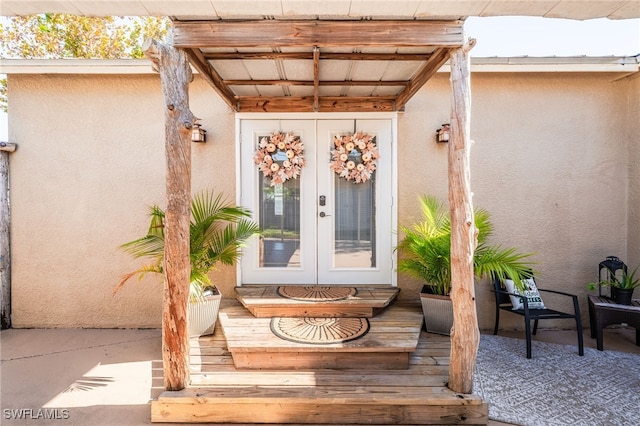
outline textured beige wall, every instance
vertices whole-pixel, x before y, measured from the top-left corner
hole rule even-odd
[[[12,187],[13,303],[15,327],[156,327],[160,325],[161,293],[157,277],[133,282],[115,296],[110,293],[122,275],[140,265],[116,247],[146,232],[146,207],[152,203],[164,204],[164,145],[162,100],[158,76],[9,76],[10,138],[21,145],[11,157]],[[628,158],[638,158],[638,124],[628,124],[638,112],[638,79],[614,82],[615,74],[474,74],[472,78],[472,186],[475,204],[490,211],[497,231],[492,241],[536,252],[540,285],[579,293],[585,320],[586,282],[595,278],[597,263],[609,254],[639,258],[637,230],[640,222],[639,166]],[[434,131],[449,119],[449,76],[438,74],[412,99],[398,119],[399,221],[405,225],[418,218],[417,195],[425,193],[447,198],[447,146],[434,143]],[[212,187],[235,195],[234,116],[208,85],[197,78],[191,86],[191,107],[208,131],[209,143],[193,146],[193,192]],[[478,308],[481,328],[488,329],[493,325],[493,303],[486,283],[478,283]],[[214,280],[229,297],[235,284],[234,267],[215,272]],[[420,284],[399,277],[405,297],[416,294]],[[504,326],[521,328],[521,320],[506,319]],[[620,102],[620,96],[628,93],[627,102]]]
[[[535,253],[540,287],[555,288],[579,294],[583,317],[587,319],[585,284],[596,278],[597,264],[608,255],[625,256],[627,233],[627,193],[626,106],[618,97],[618,88],[611,82],[617,76],[604,74],[472,74],[472,112],[471,133],[474,144],[471,150],[471,182],[474,205],[489,210],[495,226],[493,242]],[[447,146],[436,145],[433,134],[440,124],[448,121],[450,100],[448,75],[439,75],[428,83],[410,103],[399,121],[400,223],[409,223],[419,217],[416,194],[427,193],[447,199]],[[476,286],[480,328],[491,329],[494,319],[493,304],[488,282]],[[500,322],[503,327],[522,328],[522,319],[512,315]],[[571,327],[571,323],[559,322],[552,326]],[[401,277],[400,284],[409,287]],[[416,282],[410,288],[418,288]]]
[[[620,97],[628,106],[628,112],[625,118],[625,131],[623,138],[628,144],[629,189],[628,200],[628,251],[627,255],[628,263],[632,268],[640,264],[640,74],[636,73],[630,78],[621,80],[618,84],[619,85]],[[637,293],[635,297],[640,297]]]
[[[147,207],[153,204],[164,205],[165,178],[163,104],[158,76],[21,76],[9,77],[10,115],[10,139],[19,142],[19,149],[11,156],[12,262],[12,293],[13,326],[18,327],[158,327],[161,319],[162,286],[158,276],[145,278],[141,283],[134,279],[114,297],[112,291],[120,277],[141,264],[118,249],[118,245],[146,234],[148,224]],[[211,143],[192,147],[193,191],[208,188],[224,189],[233,200],[235,196],[234,143],[234,116],[209,87],[197,78],[191,86],[191,110],[205,123]],[[235,285],[234,270],[225,270],[220,274],[227,289]]]

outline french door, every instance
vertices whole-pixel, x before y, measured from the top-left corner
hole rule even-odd
[[[375,119],[355,120],[338,119],[334,120],[240,120],[241,204],[251,209],[262,230],[260,238],[253,239],[243,253],[240,279],[242,284],[303,284],[307,285],[374,284],[392,284],[393,272],[393,191],[392,124],[390,119]],[[261,139],[270,136],[273,132],[292,133],[299,137],[304,146],[305,164],[299,176],[274,185],[257,167],[253,156]],[[379,154],[376,169],[368,180],[358,184],[340,177],[330,167],[335,138],[361,131],[374,137]]]

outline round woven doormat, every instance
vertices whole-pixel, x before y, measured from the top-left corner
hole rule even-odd
[[[279,286],[277,290],[279,295],[285,298],[303,301],[334,301],[346,299],[357,294],[357,289],[352,287],[340,287],[318,286]]]
[[[282,339],[298,343],[311,344],[329,344],[347,342],[363,337],[369,330],[370,326],[369,321],[365,318],[283,318],[277,317],[271,319],[271,331],[278,337]]]

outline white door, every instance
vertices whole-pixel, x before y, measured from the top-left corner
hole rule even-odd
[[[338,119],[334,120],[241,120],[240,128],[241,182],[241,204],[251,209],[262,230],[262,237],[253,240],[244,252],[241,264],[241,284],[352,284],[393,284],[393,221],[392,207],[393,171],[392,128],[390,119],[364,119],[352,120]],[[304,145],[305,164],[298,178],[285,180],[282,184],[271,185],[271,179],[258,170],[253,158],[260,140],[275,132],[294,133]],[[362,132],[374,137],[379,156],[376,169],[367,181],[358,184],[339,176],[330,168],[335,136],[341,136]]]

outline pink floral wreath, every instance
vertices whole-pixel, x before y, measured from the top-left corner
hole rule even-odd
[[[268,137],[262,137],[259,142],[257,150],[254,155],[254,161],[258,168],[265,176],[271,178],[271,186],[283,183],[291,178],[295,179],[300,175],[302,167],[305,165],[304,154],[304,146],[299,137],[291,133],[274,132]]]
[[[330,167],[337,174],[348,181],[352,180],[356,183],[363,183],[370,179],[377,166],[377,161],[380,157],[376,144],[375,137],[360,131],[353,135],[335,136],[334,141],[335,150],[331,151],[332,159]]]

